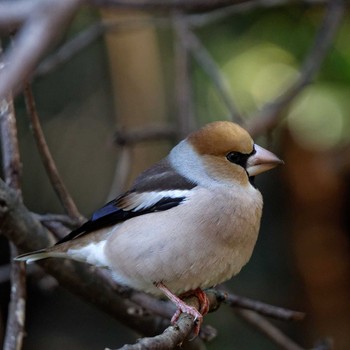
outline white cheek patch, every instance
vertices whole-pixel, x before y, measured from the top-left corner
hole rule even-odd
[[[96,266],[103,267],[108,266],[104,248],[105,248],[106,240],[98,242],[94,242],[80,248],[74,249],[68,249],[67,254],[73,259],[79,261],[85,262]]]

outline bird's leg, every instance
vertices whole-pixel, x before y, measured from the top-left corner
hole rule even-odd
[[[187,292],[183,294],[179,297],[174,294],[161,282],[157,282],[153,284],[162,291],[168,298],[170,300],[177,306],[177,310],[171,319],[171,323],[174,324],[178,319],[181,313],[187,313],[193,316],[196,323],[194,330],[195,337],[199,334],[200,328],[203,321],[203,316],[208,312],[209,306],[209,302],[207,297],[205,293],[198,288],[195,290]],[[187,305],[184,301],[180,299],[182,297],[190,296],[194,295],[198,298],[200,306],[200,312],[194,307]]]
[[[195,288],[197,289],[191,290],[181,294],[178,298],[183,299],[187,297],[193,296],[197,297],[197,298],[199,302],[199,311],[202,315],[203,316],[207,314],[209,310],[209,300],[205,292],[204,292],[199,288]]]

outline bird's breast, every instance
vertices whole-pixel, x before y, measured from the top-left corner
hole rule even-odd
[[[196,188],[183,204],[166,211],[149,214],[128,220],[120,226],[108,239],[105,249],[106,257],[117,281],[148,292],[158,293],[151,282],[161,281],[166,284],[169,289],[176,293],[199,287],[206,288],[222,282],[238,272],[249,259],[256,241],[260,224],[262,201],[260,193],[252,188],[248,192],[224,188],[219,188],[214,191],[202,188]]]

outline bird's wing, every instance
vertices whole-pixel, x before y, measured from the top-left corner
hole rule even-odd
[[[135,181],[131,189],[121,196],[111,201],[93,213],[91,219],[56,243],[59,244],[82,236],[99,229],[119,223],[134,217],[159,211],[168,210],[180,204],[188,197],[190,190],[196,186],[196,185],[177,173],[170,165],[166,158],[141,174]]]

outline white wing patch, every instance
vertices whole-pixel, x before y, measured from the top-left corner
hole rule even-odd
[[[96,266],[102,267],[109,266],[106,259],[105,252],[104,248],[107,240],[105,240],[98,242],[93,242],[87,245],[80,248],[68,249],[67,254],[70,258],[75,260],[84,262],[89,263]]]
[[[181,198],[186,197],[192,192],[189,190],[168,190],[164,191],[153,191],[140,193],[134,192],[129,194],[126,199],[127,203],[123,202],[123,210],[129,210],[135,212],[151,207],[160,201],[164,198]]]

